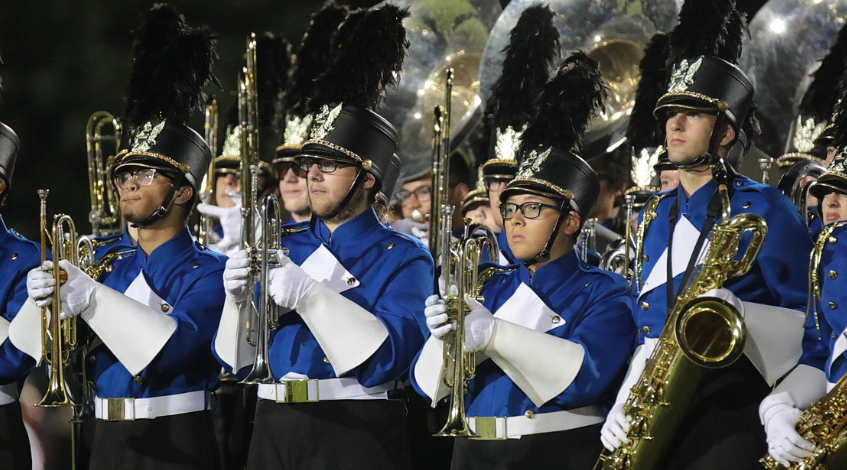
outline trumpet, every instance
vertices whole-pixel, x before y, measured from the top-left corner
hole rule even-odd
[[[451,391],[447,422],[435,436],[444,437],[476,437],[468,426],[464,406],[468,383],[475,375],[476,358],[474,353],[465,351],[464,340],[465,317],[470,311],[464,300],[466,293],[480,302],[485,301],[480,294],[485,282],[501,270],[490,266],[480,273],[479,268],[483,254],[487,247],[488,261],[497,261],[499,254],[499,245],[495,234],[487,227],[477,224],[471,224],[467,218],[463,239],[456,243],[449,244],[450,229],[454,205],[443,205],[442,233],[447,235],[441,239],[447,248],[442,258],[442,277],[445,281],[445,305],[449,321],[455,322],[455,328],[444,337],[444,367],[441,380]]]
[[[218,123],[218,107],[216,98],[210,95],[205,110],[205,139],[211,151],[212,155],[211,161],[207,172],[202,182],[199,194],[202,201],[207,204],[214,204],[215,198],[215,159],[217,151]],[[208,245],[210,241],[209,234],[213,231],[211,217],[200,213],[198,228],[198,242],[204,245]]]
[[[434,117],[432,151],[432,192],[428,223],[429,229],[428,245],[432,254],[441,252],[443,247],[440,232],[442,216],[441,209],[446,203],[449,189],[450,159],[450,121],[454,70],[449,67],[446,72],[445,101],[445,107],[436,106],[434,110]]]
[[[635,200],[635,194],[627,194],[625,197],[625,219],[626,223],[624,237],[615,241],[601,258],[599,268],[620,274],[631,284],[633,277],[633,272],[630,266],[632,259],[632,248],[634,245],[632,238],[632,217]]]
[[[92,233],[96,236],[105,236],[118,233],[122,230],[118,195],[112,184],[109,172],[112,162],[120,147],[121,123],[112,114],[106,111],[97,111],[89,117],[86,127],[86,141],[90,197],[91,209],[89,213],[89,221],[92,226]],[[114,143],[114,150],[109,156],[104,157],[103,143]],[[107,134],[103,132],[104,126],[112,126],[113,134]]]
[[[52,244],[53,260],[52,272],[55,282],[53,297],[53,315],[49,314],[46,307],[41,309],[41,326],[43,359],[50,367],[50,371],[47,391],[42,399],[36,406],[43,407],[66,407],[77,406],[69,392],[70,387],[65,374],[70,372],[73,351],[77,346],[77,333],[76,318],[61,320],[60,315],[61,304],[60,287],[67,279],[67,273],[60,268],[59,261],[65,259],[75,265],[80,265],[80,245],[76,243],[77,236],[74,222],[69,216],[62,214],[56,215],[52,227],[52,231],[48,235],[47,226],[46,203],[49,190],[38,190],[40,201],[41,256],[42,265],[46,258],[48,241]],[[81,237],[81,244],[87,244],[89,261],[94,250],[87,237]]]

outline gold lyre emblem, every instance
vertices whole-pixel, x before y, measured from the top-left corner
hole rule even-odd
[[[814,147],[814,142],[824,131],[828,123],[825,121],[818,123],[811,116],[804,121],[802,116],[798,116],[795,128],[795,133],[793,139],[793,144],[796,150],[802,152],[810,152]]]
[[[527,157],[521,163],[516,178],[531,178],[539,172],[543,163],[549,156],[552,150],[552,147],[548,147],[545,151],[540,153],[536,150],[531,151]]]
[[[324,140],[327,135],[335,129],[334,123],[342,109],[342,104],[338,104],[335,108],[331,109],[326,105],[322,106],[320,112],[314,118],[310,138],[313,140]]]
[[[166,121],[164,119],[154,127],[151,121],[147,121],[135,134],[132,149],[133,152],[146,152],[156,145],[158,136],[162,131]]]
[[[241,156],[241,141],[242,129],[240,125],[235,125],[225,139],[221,153],[222,156]]]
[[[522,129],[518,131],[511,126],[508,126],[504,132],[496,128],[495,153],[496,159],[510,160],[514,160],[521,143],[521,138],[526,126],[524,125]]]
[[[693,63],[689,64],[688,60],[684,60],[674,67],[668,92],[671,93],[682,92],[687,91],[689,87],[693,84],[695,75],[699,69],[702,63],[702,56]]]
[[[309,134],[309,128],[312,123],[312,115],[309,114],[301,118],[297,116],[289,116],[286,123],[283,142],[288,145],[301,145]]]

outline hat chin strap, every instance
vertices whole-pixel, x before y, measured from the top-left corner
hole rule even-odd
[[[563,214],[569,213],[571,211],[568,207],[569,200],[563,198],[554,228],[545,245],[542,251],[532,259],[524,262],[525,267],[530,267],[536,263],[549,261],[550,256],[550,252],[558,234],[560,227],[564,221]]]
[[[707,166],[713,164],[718,158],[718,150],[720,146],[720,140],[723,135],[714,131],[727,123],[723,112],[719,112],[717,116],[710,135],[708,151],[702,154],[691,162],[682,164],[674,164],[680,170],[689,171],[699,167]]]
[[[171,204],[176,191],[181,183],[184,176],[183,174],[179,174],[174,180],[172,187],[168,193],[167,193],[159,207],[147,218],[140,222],[130,223],[131,228],[143,228],[165,217]]]

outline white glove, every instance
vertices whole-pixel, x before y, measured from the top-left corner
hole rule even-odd
[[[250,261],[245,250],[238,250],[227,260],[223,276],[226,295],[227,298],[236,303],[242,302],[248,299],[250,291],[248,284],[248,277]]]
[[[448,316],[446,313],[446,307],[443,300],[437,295],[431,295],[426,299],[424,312],[426,317],[426,323],[431,335],[439,340],[456,326],[453,322],[448,323]]]
[[[239,199],[234,207],[227,208],[201,203],[197,205],[197,210],[202,214],[215,217],[219,219],[223,233],[222,239],[213,247],[214,251],[226,254],[230,249],[240,244],[241,232],[241,204]]]
[[[34,302],[37,307],[43,308],[49,305],[52,301],[52,297],[54,290],[55,281],[52,272],[52,261],[45,261],[40,267],[34,268],[28,272],[26,284],[28,295]]]
[[[768,451],[771,456],[784,466],[789,467],[791,462],[797,462],[812,455],[815,448],[813,444],[803,438],[796,432],[795,426],[802,411],[774,396],[768,396],[760,406],[760,410],[767,435]]]
[[[623,411],[624,403],[616,403],[609,412],[601,430],[601,441],[606,449],[613,451],[624,443],[628,444],[630,442],[626,435],[631,427],[630,423]]]
[[[61,318],[66,319],[74,317],[78,315],[88,307],[92,295],[98,283],[76,266],[64,259],[59,261],[59,266],[67,272],[67,281],[60,287],[60,291],[62,306]]]
[[[426,243],[429,237],[429,229],[428,225],[422,224],[418,224],[411,226],[411,234]]]
[[[465,347],[468,352],[476,352],[486,347],[490,341],[492,336],[495,323],[495,319],[492,313],[485,307],[475,299],[465,294],[465,302],[471,310],[467,315],[465,319]]]
[[[279,254],[279,266],[269,272],[269,293],[277,304],[282,307],[290,309],[295,309],[302,299],[313,285],[315,281],[312,277],[301,268],[290,260],[286,255]]]

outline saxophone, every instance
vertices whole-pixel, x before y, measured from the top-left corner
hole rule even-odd
[[[601,454],[594,468],[605,470],[646,470],[654,468],[664,454],[686,412],[686,407],[708,369],[726,367],[738,359],[743,352],[746,336],[746,328],[738,311],[726,301],[713,297],[700,297],[705,293],[718,288],[729,278],[741,275],[749,271],[765,239],[767,228],[764,219],[757,215],[746,213],[730,218],[729,198],[723,165],[719,163],[713,170],[718,181],[718,190],[722,205],[722,221],[713,228],[710,245],[700,270],[686,289],[678,296],[654,350],[636,384],[631,390],[622,410],[632,424],[627,436],[631,443],[622,445],[613,452]],[[751,231],[749,246],[740,260],[735,260],[742,235]]]
[[[847,375],[842,377],[824,397],[807,408],[799,417],[795,428],[799,435],[816,446],[812,455],[799,462],[792,463],[789,468],[780,464],[768,454],[759,461],[764,468],[770,470],[784,469],[799,470],[847,469],[847,419]],[[809,302],[814,310],[815,320],[817,325],[817,313],[816,306],[820,299],[820,285],[818,273],[822,251],[834,230],[845,223],[834,223],[825,228],[815,244],[810,261],[810,295],[815,297]]]

